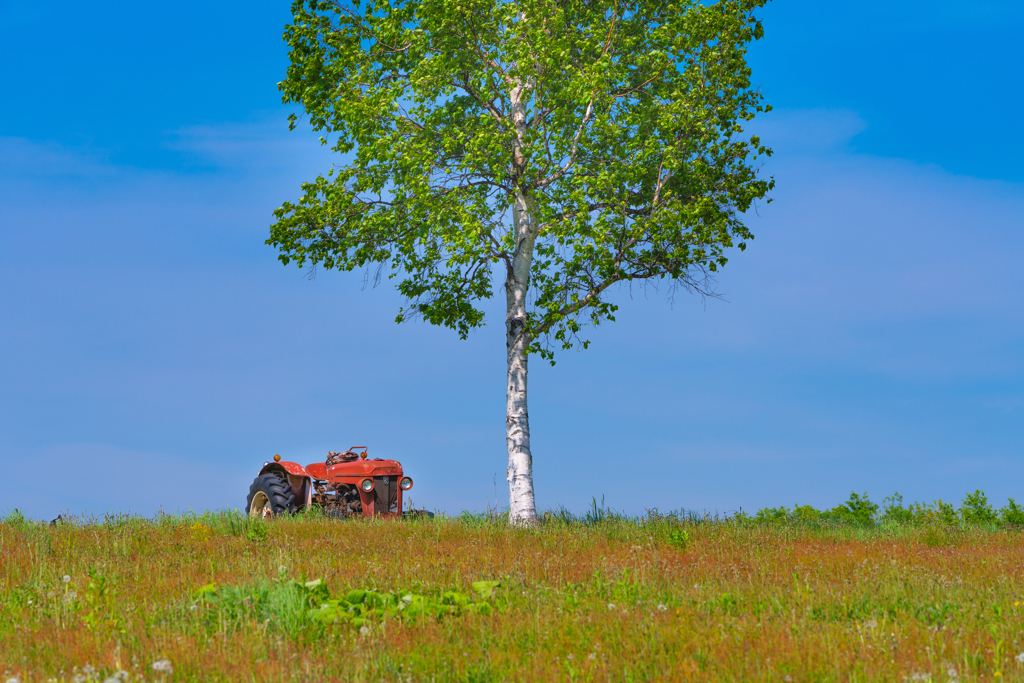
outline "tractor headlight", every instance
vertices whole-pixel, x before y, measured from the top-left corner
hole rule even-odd
[[[369,492],[373,490],[373,483],[372,479],[364,479],[361,483],[361,487],[364,492]]]
[[[400,488],[403,490],[408,490],[412,488],[413,484],[413,480],[409,477],[403,477],[400,482]]]

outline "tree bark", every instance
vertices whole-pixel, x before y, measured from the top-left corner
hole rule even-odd
[[[532,459],[527,401],[527,384],[529,336],[526,331],[526,301],[535,240],[534,215],[529,197],[522,193],[517,193],[513,205],[513,227],[516,237],[516,245],[511,265],[507,270],[506,291],[507,310],[506,319],[507,376],[506,434],[508,457],[507,479],[509,484],[509,520],[512,525],[534,523],[537,519],[532,472]]]
[[[529,525],[535,523],[537,518],[532,472],[532,459],[527,401],[527,383],[529,336],[526,330],[527,313],[526,309],[531,267],[537,233],[536,216],[529,186],[525,182],[527,159],[524,153],[527,137],[527,112],[528,100],[535,84],[533,78],[528,77],[510,90],[510,116],[515,132],[510,162],[514,186],[512,210],[513,218],[514,250],[507,268],[506,297],[507,394],[506,399],[506,436],[508,456],[507,480],[509,485],[509,523],[515,525]],[[520,13],[520,20],[525,22],[526,16]]]

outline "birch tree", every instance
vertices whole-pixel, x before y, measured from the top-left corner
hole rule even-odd
[[[531,524],[536,518],[527,399],[528,360],[532,354],[551,362],[555,351],[589,343],[580,336],[586,325],[614,319],[616,307],[608,288],[633,281],[659,281],[703,293],[732,248],[743,250],[752,237],[741,216],[774,185],[757,172],[769,150],[743,128],[759,112],[771,110],[752,83],[745,51],[763,32],[755,13],[767,0],[493,0],[296,0],[284,37],[291,53],[286,79],[279,84],[284,102],[300,104],[313,128],[338,154],[337,164],[301,188],[301,197],[278,208],[268,241],[283,263],[343,270],[370,269],[394,279],[407,304],[398,311],[397,322],[416,316],[454,330],[463,338],[484,322],[483,302],[503,287],[505,302],[507,395],[506,422],[510,522]]]

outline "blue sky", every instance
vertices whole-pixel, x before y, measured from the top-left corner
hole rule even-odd
[[[368,445],[373,455],[399,458],[416,481],[414,502],[453,513],[507,500],[503,429],[504,353],[500,301],[488,326],[463,343],[447,330],[392,322],[401,300],[386,287],[363,290],[360,274],[321,273],[313,282],[279,263],[264,242],[272,210],[332,161],[307,132],[289,133],[276,89],[287,61],[280,35],[289,3],[176,3],[172,9],[125,3],[0,3],[0,56],[7,79],[7,106],[0,108],[0,459],[5,465],[0,511],[16,507],[44,519],[60,512],[136,512],[240,506],[256,469],[274,452],[308,463],[341,446]],[[1019,127],[1024,59],[1009,32],[1024,19],[1019,3],[776,2],[763,13],[767,38],[750,53],[756,79],[776,110],[756,127],[777,153],[766,170],[777,178],[776,201],[748,218],[758,239],[732,260],[718,282],[723,302],[623,289],[618,322],[593,331],[590,351],[562,355],[556,368],[532,365],[530,394],[538,505],[582,509],[594,495],[627,512],[681,507],[725,511],[801,503],[832,507],[856,489],[878,500],[896,490],[913,500],[953,499],[980,487],[997,502],[1024,497],[1024,274],[1024,177]]]

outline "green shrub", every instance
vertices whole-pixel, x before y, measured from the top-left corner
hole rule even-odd
[[[754,521],[763,524],[784,524],[790,521],[790,511],[784,506],[770,508],[764,508],[758,511],[754,517]]]
[[[689,535],[687,530],[680,527],[676,527],[671,530],[669,534],[669,543],[674,546],[680,549],[685,550],[689,542]]]
[[[863,497],[852,491],[849,500],[844,504],[830,510],[829,514],[840,521],[861,526],[873,526],[879,506],[869,500],[868,494],[864,492]]]
[[[924,503],[914,503],[910,508],[913,518],[913,523],[918,526],[935,525],[953,526],[960,523],[961,519],[956,510],[951,504],[939,499],[930,504]]]
[[[997,513],[988,502],[986,494],[979,489],[972,493],[968,493],[962,503],[959,512],[961,518],[965,523],[972,524],[990,524],[995,523],[998,519]]]
[[[883,499],[883,511],[881,519],[885,522],[900,524],[908,524],[914,522],[914,515],[912,510],[904,507],[902,495],[897,492]]]
[[[798,505],[793,507],[792,516],[793,519],[800,522],[815,522],[820,521],[823,513],[810,505]]]
[[[999,511],[999,517],[1001,522],[1006,525],[1017,526],[1024,526],[1024,507],[1018,505],[1012,497],[1008,499],[1008,504]]]

